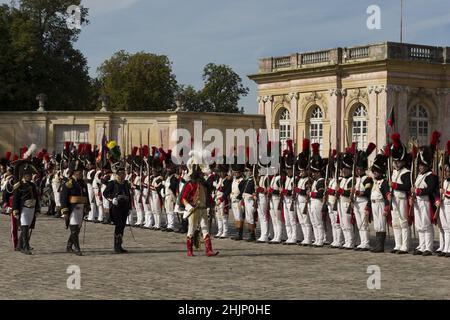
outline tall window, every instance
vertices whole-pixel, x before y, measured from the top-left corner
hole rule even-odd
[[[310,130],[309,134],[311,142],[312,143],[319,143],[320,145],[320,151],[322,151],[323,147],[323,113],[320,107],[316,106],[314,108],[311,113],[310,120]]]
[[[426,109],[421,105],[416,105],[411,108],[409,112],[409,129],[410,137],[417,139],[419,145],[424,145],[428,144],[429,128],[429,122],[428,113]]]
[[[287,146],[286,141],[291,138],[291,130],[290,113],[287,109],[283,109],[281,112],[279,120],[279,125],[280,143],[283,151],[284,150],[288,147]]]
[[[365,106],[360,103],[354,110],[352,117],[353,118],[352,123],[352,141],[357,143],[357,147],[360,149],[366,149],[368,144],[368,129],[367,125],[368,123],[367,114],[367,110]]]

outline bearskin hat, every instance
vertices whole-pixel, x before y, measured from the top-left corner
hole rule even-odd
[[[320,145],[317,143],[315,143],[311,145],[312,151],[312,156],[310,162],[310,167],[312,171],[320,172],[323,171],[324,165],[323,159],[321,158],[320,153]]]

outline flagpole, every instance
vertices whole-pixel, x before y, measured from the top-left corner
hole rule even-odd
[[[401,0],[401,13],[400,30],[400,43],[403,43],[403,0]]]

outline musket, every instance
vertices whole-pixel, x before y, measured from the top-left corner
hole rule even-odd
[[[391,161],[392,159],[389,151],[389,155],[387,163],[388,167],[388,183],[390,187],[392,184],[392,172]],[[386,218],[386,221],[385,221],[387,233],[388,238],[390,238],[390,230],[389,225]],[[392,196],[391,194],[389,201],[389,207],[391,211],[393,206],[392,203]]]
[[[414,212],[414,207],[416,199],[416,196],[414,191],[413,193],[415,182],[417,178],[417,141],[413,140],[409,143],[411,144],[412,154],[413,157],[411,163],[410,177],[411,181],[411,188],[410,197],[411,203],[409,209],[408,215],[409,219],[412,219]],[[414,238],[416,238],[415,222],[414,224],[414,222],[412,223],[413,227]]]
[[[329,132],[329,147],[328,162],[326,167],[325,180],[325,189],[323,197],[323,203],[322,212],[323,214],[327,214],[329,210],[328,209],[328,195],[327,191],[329,182],[328,181],[329,179],[329,175],[330,167],[332,159],[331,140],[331,129]]]
[[[292,199],[291,204],[290,211],[295,211],[296,204],[296,200],[297,196],[295,194],[294,190],[296,187],[296,171],[295,173],[296,165],[296,161],[294,161],[293,168],[293,180],[292,185],[293,183],[292,190]],[[294,144],[294,152],[295,150],[295,142]],[[295,157],[295,152],[294,155]]]
[[[440,168],[439,175],[439,198],[440,200],[438,205],[434,216],[434,220],[436,220],[439,215],[439,212],[442,204],[444,200],[444,194],[441,194],[441,190],[443,189],[444,185],[444,171],[445,173],[444,165],[445,151],[438,151],[438,155],[437,158],[438,158],[440,154],[439,164],[437,166],[438,171]]]
[[[354,204],[356,189],[355,185],[356,183],[356,166],[358,159],[358,151],[356,147],[355,152],[355,157],[352,170],[352,187],[350,197],[350,202],[349,206],[347,210],[347,214],[353,215],[354,211]]]

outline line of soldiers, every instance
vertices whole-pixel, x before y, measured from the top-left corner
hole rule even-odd
[[[261,243],[339,248],[350,250],[384,252],[386,236],[392,226],[395,243],[392,253],[405,254],[410,252],[412,228],[418,234],[419,244],[412,252],[417,255],[429,256],[434,252],[440,256],[450,257],[450,141],[445,152],[438,150],[440,133],[434,132],[430,145],[419,147],[412,143],[408,148],[397,133],[391,136],[392,142],[379,151],[369,168],[369,157],[377,148],[372,142],[365,150],[358,150],[355,143],[342,154],[332,149],[327,159],[320,157],[320,144],[310,144],[308,139],[304,139],[301,153],[294,155],[293,141],[288,141],[288,148],[282,152],[280,169],[274,173],[270,164],[249,164],[249,149],[244,163],[221,164],[203,165],[198,160],[204,155],[191,152],[187,164],[175,165],[172,161],[171,151],[146,146],[133,148],[130,155],[122,158],[115,142],[108,144],[109,151],[105,159],[103,153],[87,144],[81,144],[77,149],[67,142],[63,154],[50,156],[43,149],[34,158],[29,150],[22,149],[20,155],[10,162],[10,154],[1,160],[3,205],[4,212],[11,215],[11,234],[14,248],[27,254],[31,253],[29,239],[41,206],[49,207],[47,214],[65,218],[66,227],[71,230],[66,251],[81,255],[79,236],[83,221],[114,224],[114,253],[126,253],[122,246],[123,233],[126,225],[159,231],[186,233],[187,256],[194,256],[193,246],[198,247],[203,240],[207,257],[218,255],[212,250],[211,233],[213,228],[217,230],[214,237],[218,239],[229,238],[229,217],[232,213],[237,233],[231,238],[237,241],[244,240],[244,228],[249,233],[245,241]],[[434,223],[439,227],[439,248],[434,251]],[[376,235],[375,243],[370,244],[369,227],[372,222]],[[257,222],[261,232],[257,238]],[[20,224],[21,236],[16,235]]]

